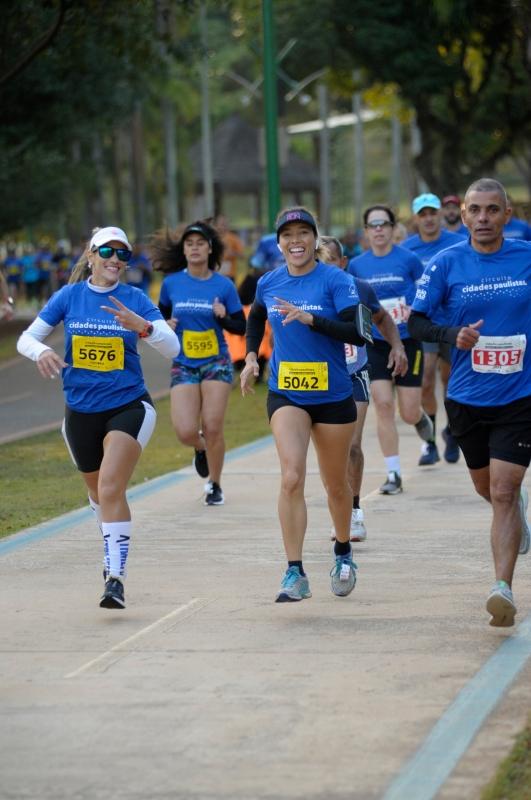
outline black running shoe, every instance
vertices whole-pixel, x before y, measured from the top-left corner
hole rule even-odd
[[[209,475],[209,468],[207,458],[206,450],[201,450],[195,449],[195,453],[194,460],[193,464],[199,476],[206,479]],[[202,436],[202,431],[199,431],[200,435]]]
[[[220,505],[224,505],[224,497],[223,492],[221,488],[218,483],[213,482],[209,482],[207,490],[205,497],[205,505],[209,506]]]
[[[460,454],[460,450],[456,440],[451,433],[448,426],[442,430],[442,437],[445,442],[444,458],[449,463],[455,463],[459,460]]]
[[[102,595],[100,602],[100,607],[112,609],[121,609],[125,608],[124,588],[122,581],[117,578],[111,577],[106,581],[103,595]]]

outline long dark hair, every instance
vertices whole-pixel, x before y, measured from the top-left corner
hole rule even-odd
[[[208,268],[213,271],[218,270],[221,264],[224,246],[219,233],[207,220],[200,220],[175,230],[163,229],[155,233],[151,238],[148,245],[148,250],[154,269],[166,274],[181,271],[187,267],[187,263],[184,253],[184,241],[188,234],[197,233],[204,236],[211,246],[211,251],[208,258]]]

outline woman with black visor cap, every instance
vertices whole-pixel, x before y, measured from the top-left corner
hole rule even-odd
[[[259,278],[255,300],[248,319],[246,364],[241,375],[242,394],[252,392],[252,383],[258,374],[257,354],[267,317],[273,330],[274,347],[270,365],[269,392],[267,404],[269,418],[281,465],[281,483],[278,509],[288,566],[275,602],[292,602],[311,597],[309,582],[302,563],[302,553],[307,524],[307,510],[304,495],[307,454],[311,437],[314,444],[336,534],[334,549],[335,560],[330,574],[332,592],[340,597],[350,594],[356,583],[356,565],[351,558],[350,533],[352,494],[347,478],[348,458],[356,417],[351,381],[346,368],[344,343],[365,344],[364,326],[360,319],[359,297],[352,278],[339,270],[334,270],[318,259],[321,253],[317,224],[312,214],[304,207],[287,208],[279,214],[276,224],[277,242],[287,263]]]

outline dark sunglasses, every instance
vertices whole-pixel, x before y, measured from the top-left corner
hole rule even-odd
[[[126,248],[114,248],[108,245],[104,245],[97,248],[99,256],[104,259],[110,259],[115,252],[120,261],[124,262],[128,262],[131,257],[131,251]]]
[[[370,228],[387,227],[392,225],[391,221],[385,220],[375,220],[366,223],[366,227]]]

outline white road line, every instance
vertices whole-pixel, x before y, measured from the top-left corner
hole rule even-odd
[[[77,669],[63,676],[67,679],[75,677],[102,663],[112,655],[121,651],[133,642],[146,635],[170,620],[193,608],[196,612],[213,601],[203,598],[193,598],[191,601],[175,609],[149,625],[127,638],[117,644],[97,657],[86,663]]]

